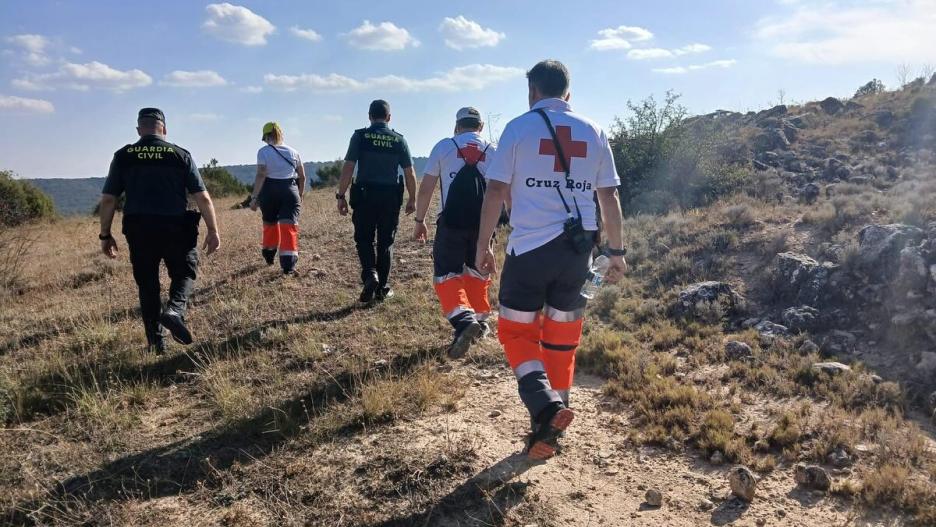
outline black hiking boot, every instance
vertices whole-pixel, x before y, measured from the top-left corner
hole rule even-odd
[[[377,289],[376,295],[376,299],[379,303],[393,297],[396,293],[388,286],[384,286]]]
[[[374,300],[375,293],[379,286],[379,284],[376,276],[371,276],[367,278],[358,301],[362,303],[369,304]]]
[[[194,341],[191,333],[185,324],[184,317],[180,314],[171,310],[165,310],[160,318],[161,324],[167,329],[174,340],[184,345],[189,345]]]
[[[261,253],[267,265],[272,265],[275,261],[275,257],[277,252],[276,249],[262,249]]]
[[[482,326],[477,322],[472,321],[469,325],[465,326],[462,330],[457,332],[452,342],[447,350],[447,356],[452,359],[458,359],[464,356],[468,351],[473,343],[479,338],[483,331]]]

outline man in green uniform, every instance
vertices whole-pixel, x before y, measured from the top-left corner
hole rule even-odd
[[[405,212],[408,216],[415,211],[416,191],[416,178],[408,146],[402,135],[388,127],[391,117],[389,104],[382,100],[374,100],[369,107],[370,126],[355,131],[350,141],[336,195],[338,210],[341,215],[347,215],[350,207],[345,192],[351,187],[350,206],[353,211],[354,238],[361,267],[361,280],[363,284],[360,301],[366,303],[387,298],[393,294],[388,282],[392,263],[392,249],[398,225],[400,208],[402,207],[404,182],[408,195]],[[403,179],[399,175],[399,168],[403,168]],[[357,176],[351,184],[356,167]]]
[[[198,263],[197,241],[199,221],[203,216],[208,230],[203,249],[207,255],[219,249],[220,244],[214,207],[194,161],[187,150],[166,141],[166,126],[163,112],[155,108],[144,108],[138,113],[137,129],[140,139],[136,143],[123,147],[114,154],[102,193],[100,209],[100,237],[102,252],[110,258],[117,258],[118,248],[110,229],[120,195],[126,195],[122,229],[127,241],[135,281],[138,286],[141,312],[149,349],[161,354],[165,348],[163,328],[167,328],[174,339],[183,344],[190,344],[193,339],[184,319],[188,297],[193,289]],[[169,297],[164,310],[161,304],[159,274],[159,264],[164,261],[170,278]],[[191,194],[200,212],[187,211],[187,194]]]

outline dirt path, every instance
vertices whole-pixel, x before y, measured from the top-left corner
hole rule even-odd
[[[466,405],[455,413],[431,416],[396,428],[418,448],[427,450],[442,449],[451,441],[471,442],[479,455],[479,465],[487,468],[468,481],[492,492],[509,481],[529,484],[527,495],[548,505],[553,525],[598,526],[776,525],[780,526],[889,525],[888,521],[852,519],[849,505],[838,500],[796,490],[789,471],[776,471],[758,485],[758,498],[749,506],[733,499],[726,499],[728,466],[715,467],[688,457],[653,448],[629,446],[624,438],[628,421],[600,394],[601,379],[586,375],[578,375],[572,398],[577,417],[567,434],[565,451],[551,462],[528,467],[516,453],[522,448],[528,419],[515,392],[515,381],[508,371],[497,369],[479,369],[468,365],[455,367],[451,375],[463,377],[470,387],[465,397]],[[484,525],[473,521],[468,510],[433,520],[432,525]],[[645,491],[651,488],[660,490],[664,497],[663,507],[654,508],[644,504]],[[708,500],[714,508],[706,511],[702,500]]]

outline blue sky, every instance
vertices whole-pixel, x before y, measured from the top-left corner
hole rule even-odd
[[[745,111],[776,102],[781,89],[788,101],[851,95],[858,86],[874,77],[894,86],[898,64],[906,64],[920,72],[936,60],[936,0],[659,0],[653,3],[618,0],[478,0],[467,3],[398,0],[394,2],[272,0],[225,3],[173,0],[163,2],[12,0],[0,3],[0,168],[12,169],[24,177],[76,177],[104,175],[114,149],[135,140],[135,113],[142,106],[160,106],[167,115],[170,139],[191,150],[199,164],[214,156],[223,164],[253,163],[263,121],[280,120],[291,144],[309,161],[342,157],[351,131],[366,124],[367,103],[378,96],[391,102],[394,128],[405,134],[415,155],[427,155],[434,143],[451,132],[455,111],[464,104],[479,107],[495,131],[526,109],[525,70],[544,57],[563,60],[572,71],[573,108],[605,125],[625,111],[625,102],[675,89],[693,114],[722,109]]]

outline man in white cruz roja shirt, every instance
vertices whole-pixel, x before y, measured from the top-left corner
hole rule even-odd
[[[487,242],[494,232],[503,203],[509,197],[512,202],[510,235],[500,286],[498,332],[507,359],[518,381],[519,395],[530,414],[533,428],[528,445],[528,457],[540,461],[555,456],[559,438],[575,416],[569,408],[569,391],[573,381],[575,354],[581,337],[586,300],[580,292],[588,277],[591,258],[598,232],[596,193],[608,242],[605,252],[612,262],[604,280],[615,283],[626,271],[622,231],[622,214],[617,192],[619,182],[607,137],[600,127],[590,120],[573,112],[569,104],[569,74],[563,63],[549,60],[538,63],[527,74],[531,111],[516,118],[505,127],[486,173],[488,184],[482,212],[477,247],[477,269],[484,274],[496,272],[495,256]]]
[[[484,174],[496,147],[481,136],[484,125],[478,110],[472,107],[464,107],[457,112],[454,136],[440,140],[431,151],[417,197],[414,240],[425,241],[428,235],[426,217],[437,182],[441,183],[441,203],[436,235],[433,243],[434,285],[444,314],[453,327],[454,335],[447,354],[454,359],[463,356],[474,341],[486,332],[490,306],[488,295],[490,276],[475,269],[475,249],[478,242],[478,228],[485,187]]]

